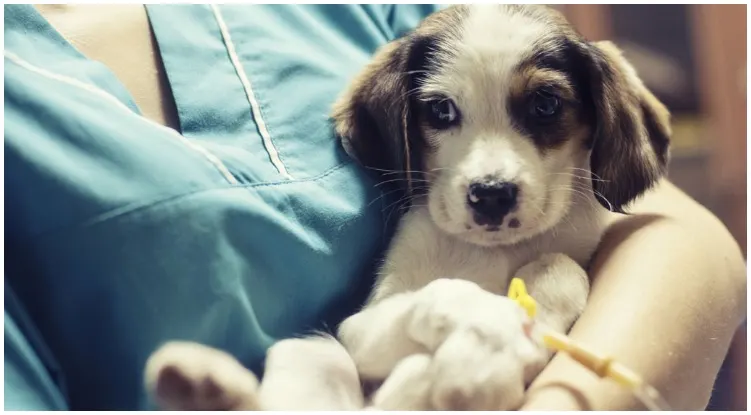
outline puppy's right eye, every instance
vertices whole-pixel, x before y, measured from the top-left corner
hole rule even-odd
[[[432,100],[427,103],[429,108],[428,115],[430,121],[433,126],[438,129],[447,129],[456,125],[458,125],[460,118],[459,112],[453,100],[449,98],[444,98],[440,99],[436,99]]]

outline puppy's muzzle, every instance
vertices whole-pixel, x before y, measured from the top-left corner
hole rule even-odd
[[[505,216],[517,206],[517,198],[519,190],[517,184],[506,182],[474,182],[468,187],[467,198],[467,203],[473,214],[473,218],[477,225],[488,227],[489,230],[493,230],[500,226]]]

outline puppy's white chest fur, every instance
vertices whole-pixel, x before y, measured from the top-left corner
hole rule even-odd
[[[607,213],[593,205],[589,206],[582,203],[572,205],[572,210],[558,225],[533,239],[508,246],[484,247],[462,241],[440,230],[433,222],[425,207],[413,207],[403,218],[390,250],[380,271],[379,280],[373,295],[373,301],[400,292],[416,290],[439,278],[457,278],[471,281],[496,294],[504,294],[511,278],[518,269],[534,261],[544,254],[560,253],[569,257],[585,268],[599,241],[604,228]]]

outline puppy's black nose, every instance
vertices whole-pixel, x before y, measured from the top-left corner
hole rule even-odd
[[[468,203],[474,213],[475,222],[479,225],[499,225],[502,221],[504,216],[516,206],[517,201],[518,187],[516,184],[504,182],[505,183],[473,183],[469,186],[467,199]]]

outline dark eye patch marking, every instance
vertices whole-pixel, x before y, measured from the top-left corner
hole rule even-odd
[[[411,45],[411,53],[408,64],[408,93],[410,114],[422,130],[421,134],[425,138],[424,144],[431,146],[431,138],[434,133],[456,127],[461,123],[461,110],[451,98],[445,95],[433,92],[427,93],[422,89],[426,79],[438,69],[439,62],[450,60],[448,57],[452,56],[453,51],[441,48],[440,44],[445,44],[446,31],[439,35],[423,35],[415,36]],[[450,120],[436,114],[436,106],[444,106],[449,103],[454,117]]]
[[[408,71],[404,75],[408,77],[408,92],[411,92],[410,96],[414,96],[414,91],[419,88],[422,83],[427,76],[431,68],[431,62],[438,49],[438,39],[434,36],[420,35],[422,36],[416,36],[410,41],[409,54],[406,66]]]
[[[509,99],[509,108],[514,127],[523,134],[528,135],[542,152],[559,147],[571,138],[582,135],[587,126],[583,102],[586,92],[582,84],[586,77],[582,77],[577,70],[575,56],[571,55],[570,41],[564,37],[553,37],[539,42],[534,51],[518,65],[514,72]],[[530,106],[533,98],[538,91],[556,96],[562,103],[560,112],[554,119],[543,122],[530,114]]]

